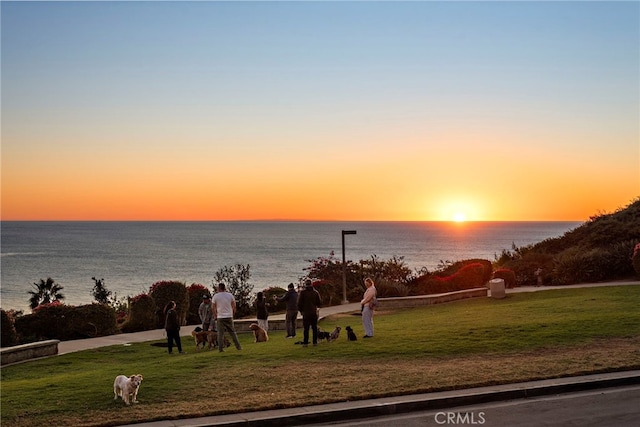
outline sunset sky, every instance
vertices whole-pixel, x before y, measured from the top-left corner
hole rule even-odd
[[[640,2],[74,2],[1,2],[2,31],[2,220],[235,220],[270,219],[323,220],[581,220],[625,206],[640,193]]]

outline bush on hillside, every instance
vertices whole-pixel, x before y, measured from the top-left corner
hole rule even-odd
[[[496,270],[493,274],[493,279],[503,279],[505,283],[505,288],[514,288],[516,285],[516,276],[514,271],[510,269],[503,268]]]
[[[14,317],[11,313],[4,310],[0,310],[0,327],[1,331],[0,340],[0,347],[6,347],[13,346],[18,344],[18,336],[15,327],[14,321]]]
[[[591,217],[589,221],[557,238],[547,239],[536,244],[503,252],[496,262],[498,266],[512,269],[516,274],[517,285],[532,285],[536,283],[535,272],[537,268],[543,268],[543,284],[569,284],[626,278],[634,276],[633,263],[628,259],[633,252],[634,244],[640,241],[640,198],[636,198],[630,205],[610,214],[601,214]]]
[[[375,281],[376,292],[378,297],[382,298],[397,297],[401,297],[408,296],[410,292],[410,287],[403,283],[395,282],[391,280],[385,279],[379,279]]]
[[[342,299],[342,286],[329,281],[323,280],[317,280],[312,282],[313,288],[319,292],[322,303],[322,306],[326,306],[337,305],[341,303]]]
[[[157,328],[156,317],[156,305],[152,297],[147,294],[140,294],[130,299],[130,305],[128,318],[123,322],[120,328],[123,333],[137,332],[156,329]]]
[[[472,263],[463,266],[460,270],[449,276],[431,275],[425,275],[415,279],[408,284],[411,289],[411,295],[425,295],[452,292],[467,289],[479,288],[485,286],[486,268],[482,263]]]
[[[634,246],[634,249],[632,257],[632,264],[637,276],[640,277],[640,243],[639,243]]]
[[[226,291],[232,294],[236,301],[236,316],[239,318],[251,315],[253,310],[253,306],[252,302],[253,296],[253,285],[249,283],[251,276],[250,265],[236,264],[232,266],[225,266],[214,273],[214,288],[217,288],[217,283],[224,283],[226,287]]]
[[[187,290],[189,298],[189,308],[186,319],[186,324],[190,325],[199,324],[202,322],[199,316],[199,307],[203,300],[203,296],[207,295],[211,298],[211,291],[205,286],[201,284],[194,283],[186,288]]]
[[[605,247],[583,250],[576,248],[564,251],[555,258],[553,274],[553,283],[560,285],[595,282],[628,277],[633,274],[633,267],[629,255],[633,250],[633,241],[610,244]]]
[[[180,325],[186,325],[186,317],[189,310],[189,297],[186,285],[182,282],[176,281],[160,281],[153,284],[149,290],[149,295],[153,298],[156,308],[156,328],[164,328],[165,320],[164,307],[171,301],[175,301],[178,318]]]
[[[101,304],[93,304],[77,306],[71,306],[53,303],[38,306],[34,313],[16,318],[15,326],[22,343],[47,339],[70,340],[112,335],[118,332],[115,311],[111,307]]]
[[[515,274],[516,280],[515,286],[536,286],[538,278],[535,272],[541,269],[542,283],[546,285],[551,284],[552,280],[552,274],[554,267],[554,257],[548,254],[535,252],[526,248],[520,252],[518,256],[502,264],[496,263],[504,268],[512,270]]]
[[[355,263],[349,260],[345,261],[346,296],[349,301],[360,301],[365,290],[364,279],[368,277],[373,279],[376,285],[385,281],[399,285],[398,294],[407,291],[400,285],[406,285],[415,278],[410,268],[405,265],[404,258],[395,256],[387,260],[380,260],[375,254],[369,258]],[[342,261],[335,257],[333,250],[328,257],[321,257],[311,260],[306,260],[312,264],[305,269],[307,278],[321,283],[328,299],[323,299],[323,305],[342,304],[343,296],[343,268]],[[428,273],[425,267],[420,272]]]
[[[288,291],[280,287],[270,287],[263,290],[263,295],[267,302],[270,306],[268,307],[269,313],[283,312],[286,311],[286,302],[279,302],[273,297],[281,297]]]
[[[493,268],[492,264],[489,260],[481,259],[470,259],[453,262],[448,262],[444,263],[443,267],[434,273],[435,276],[440,277],[446,277],[451,276],[460,271],[464,267],[471,264],[480,264],[483,268],[483,279],[485,284],[490,280],[492,276]]]

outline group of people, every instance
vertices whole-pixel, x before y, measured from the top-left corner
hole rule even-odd
[[[302,344],[305,348],[309,343],[309,333],[311,329],[311,343],[315,346],[318,342],[318,327],[319,311],[322,301],[319,292],[313,288],[311,280],[306,280],[304,288],[298,293],[293,283],[289,283],[287,292],[279,297],[274,297],[274,301],[286,303],[285,319],[287,339],[295,337],[298,312],[302,314],[303,324],[303,339]],[[208,294],[204,295],[198,311],[204,331],[212,330],[218,333],[218,348],[220,352],[224,351],[224,332],[229,333],[238,351],[242,348],[238,340],[233,321],[236,310],[236,302],[234,296],[226,290],[225,283],[219,283],[215,294],[212,299]],[[365,333],[364,338],[370,338],[374,336],[373,316],[377,298],[377,293],[374,282],[371,278],[366,278],[364,282],[366,288],[361,302],[362,322]],[[180,353],[183,353],[181,344],[179,331],[180,327],[175,302],[171,300],[165,308],[165,329],[167,334],[168,352],[172,354],[174,342]],[[256,300],[256,315],[259,326],[268,332],[268,309],[270,305],[262,292],[258,292]]]
[[[206,293],[203,297],[203,301],[199,307],[199,315],[203,325],[202,329],[206,331],[210,330],[217,331],[218,335],[218,351],[224,352],[224,333],[228,332],[232,339],[235,346],[238,350],[242,349],[237,336],[234,326],[233,321],[236,311],[236,302],[234,296],[227,291],[224,283],[219,283],[213,299]],[[183,353],[180,336],[180,324],[176,310],[176,302],[170,301],[165,308],[165,327],[169,354],[173,352],[174,343],[180,353]]]

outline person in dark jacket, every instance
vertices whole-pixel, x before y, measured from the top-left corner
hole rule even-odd
[[[282,296],[277,298],[277,302],[286,302],[286,308],[285,321],[287,334],[286,338],[294,338],[296,335],[296,326],[298,310],[298,294],[296,291],[293,283],[288,284],[288,291]]]
[[[268,314],[269,316],[268,309],[269,305],[266,300],[262,291],[257,293],[256,305],[257,323],[265,332],[269,330],[268,323]]]
[[[184,353],[182,350],[180,335],[180,324],[177,313],[176,308],[176,304],[174,301],[170,301],[165,307],[164,311],[165,317],[165,328],[167,337],[168,349],[169,354],[172,354],[173,350],[174,341],[178,349],[179,353]]]
[[[308,346],[309,340],[309,328],[312,328],[312,342],[314,346],[317,345],[318,331],[318,325],[319,309],[321,305],[321,297],[317,290],[313,288],[311,280],[306,280],[305,285],[305,289],[301,291],[298,300],[298,310],[302,314],[303,322],[303,345],[304,347]]]

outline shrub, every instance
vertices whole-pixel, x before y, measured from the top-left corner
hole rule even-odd
[[[69,340],[111,335],[117,333],[115,312],[111,307],[100,304],[83,305],[78,307],[52,303],[39,306],[32,314],[19,317],[15,321],[16,330],[20,337],[21,342],[29,342],[44,339],[50,339]]]
[[[541,269],[542,279],[543,284],[551,284],[552,280],[552,274],[554,267],[554,257],[548,254],[532,251],[530,247],[520,249],[518,256],[502,264],[502,268],[509,269],[514,272],[516,279],[515,286],[532,286],[537,285],[538,276],[536,274],[537,269]]]
[[[149,295],[153,298],[156,308],[156,328],[163,328],[165,321],[164,307],[171,301],[175,301],[177,306],[176,310],[180,324],[182,325],[186,324],[186,317],[189,310],[189,295],[185,284],[177,281],[160,281],[153,284],[149,290]]]
[[[562,285],[580,283],[596,282],[608,279],[614,279],[626,277],[633,274],[633,268],[628,256],[633,252],[633,241],[625,241],[612,244],[602,247],[585,250],[575,247],[565,251],[558,255],[555,260],[553,279],[554,283]]]
[[[411,290],[411,295],[424,295],[451,292],[460,290],[476,288],[485,286],[486,266],[481,263],[471,263],[465,265],[453,274],[448,276],[443,276],[432,274],[425,275],[415,279],[409,283]]]
[[[312,281],[312,286],[317,290],[320,295],[322,303],[322,306],[329,306],[340,303],[342,297],[338,297],[342,292],[338,292],[337,287],[334,283],[327,281],[322,280]]]
[[[286,311],[286,302],[278,302],[274,297],[279,297],[285,294],[288,290],[278,287],[270,287],[263,290],[263,293],[266,300],[270,305],[269,308],[269,313],[282,312]]]
[[[484,287],[491,277],[491,274],[487,275],[487,262],[479,262],[475,263],[471,263],[464,266],[456,273],[451,277],[454,284],[455,290],[470,289],[475,288]],[[489,261],[489,266],[491,265]]]
[[[210,290],[205,286],[201,284],[194,283],[186,288],[187,290],[189,298],[189,308],[186,319],[186,324],[192,325],[195,324],[200,324],[201,322],[198,311],[204,295],[212,296]]]
[[[1,331],[0,340],[0,347],[6,347],[13,346],[18,344],[18,336],[15,328],[14,317],[11,312],[8,312],[4,310],[0,310],[0,327]]]
[[[116,321],[116,314],[114,309],[108,305],[94,303],[75,307],[71,311],[69,321],[75,335],[68,339],[73,339],[112,335],[118,332]]]
[[[503,268],[496,270],[493,274],[493,279],[503,279],[505,283],[505,288],[514,288],[516,285],[516,276],[514,271],[510,269]]]
[[[104,278],[96,279],[96,277],[91,277],[94,282],[94,286],[92,289],[91,294],[94,298],[97,303],[105,304],[109,304],[112,293],[111,291],[107,289],[104,283]]]
[[[409,295],[410,289],[406,284],[402,283],[395,282],[391,280],[385,279],[379,279],[375,280],[375,284],[377,296],[382,298],[391,297],[401,297]]]
[[[570,284],[589,281],[612,280],[634,276],[633,262],[629,262],[629,258],[633,252],[634,247],[640,239],[640,196],[625,208],[609,214],[598,214],[582,225],[565,233],[562,237],[547,239],[536,244],[518,248],[514,244],[512,252],[503,250],[501,257],[496,257],[496,265],[515,270],[517,286],[536,284],[535,271],[540,267],[543,271],[543,284]],[[640,260],[637,260],[636,274],[640,275]]]
[[[348,260],[345,262],[346,296],[348,301],[360,301],[365,288],[363,282],[366,277],[371,277],[377,284],[383,280],[405,285],[415,278],[411,270],[404,262],[404,257],[395,256],[387,260],[380,260],[376,255],[372,255],[369,259],[361,260],[357,263]],[[328,300],[323,299],[323,305],[341,304],[343,297],[343,268],[342,261],[336,258],[333,250],[328,257],[319,257],[313,260],[306,260],[312,264],[304,269],[307,273],[307,278],[321,282],[327,295]],[[429,272],[423,267],[420,271],[425,273]]]
[[[130,299],[130,305],[128,318],[122,323],[121,328],[122,332],[128,333],[156,329],[156,305],[153,299],[147,294],[141,294]]]
[[[632,257],[632,264],[637,276],[640,276],[640,243],[639,243],[635,245]]]
[[[250,269],[250,265],[236,264],[232,266],[226,266],[217,271],[214,276],[215,278],[214,286],[221,282],[226,285],[226,290],[233,295],[236,301],[236,315],[238,318],[247,316],[252,313],[252,302],[253,286],[249,282],[251,276]]]
[[[478,264],[482,266],[482,274],[483,286],[490,280],[492,276],[493,268],[492,264],[489,260],[481,259],[470,259],[449,263],[442,263],[445,265],[438,271],[434,272],[434,276],[443,277],[451,276],[460,271],[465,267],[472,264]]]

